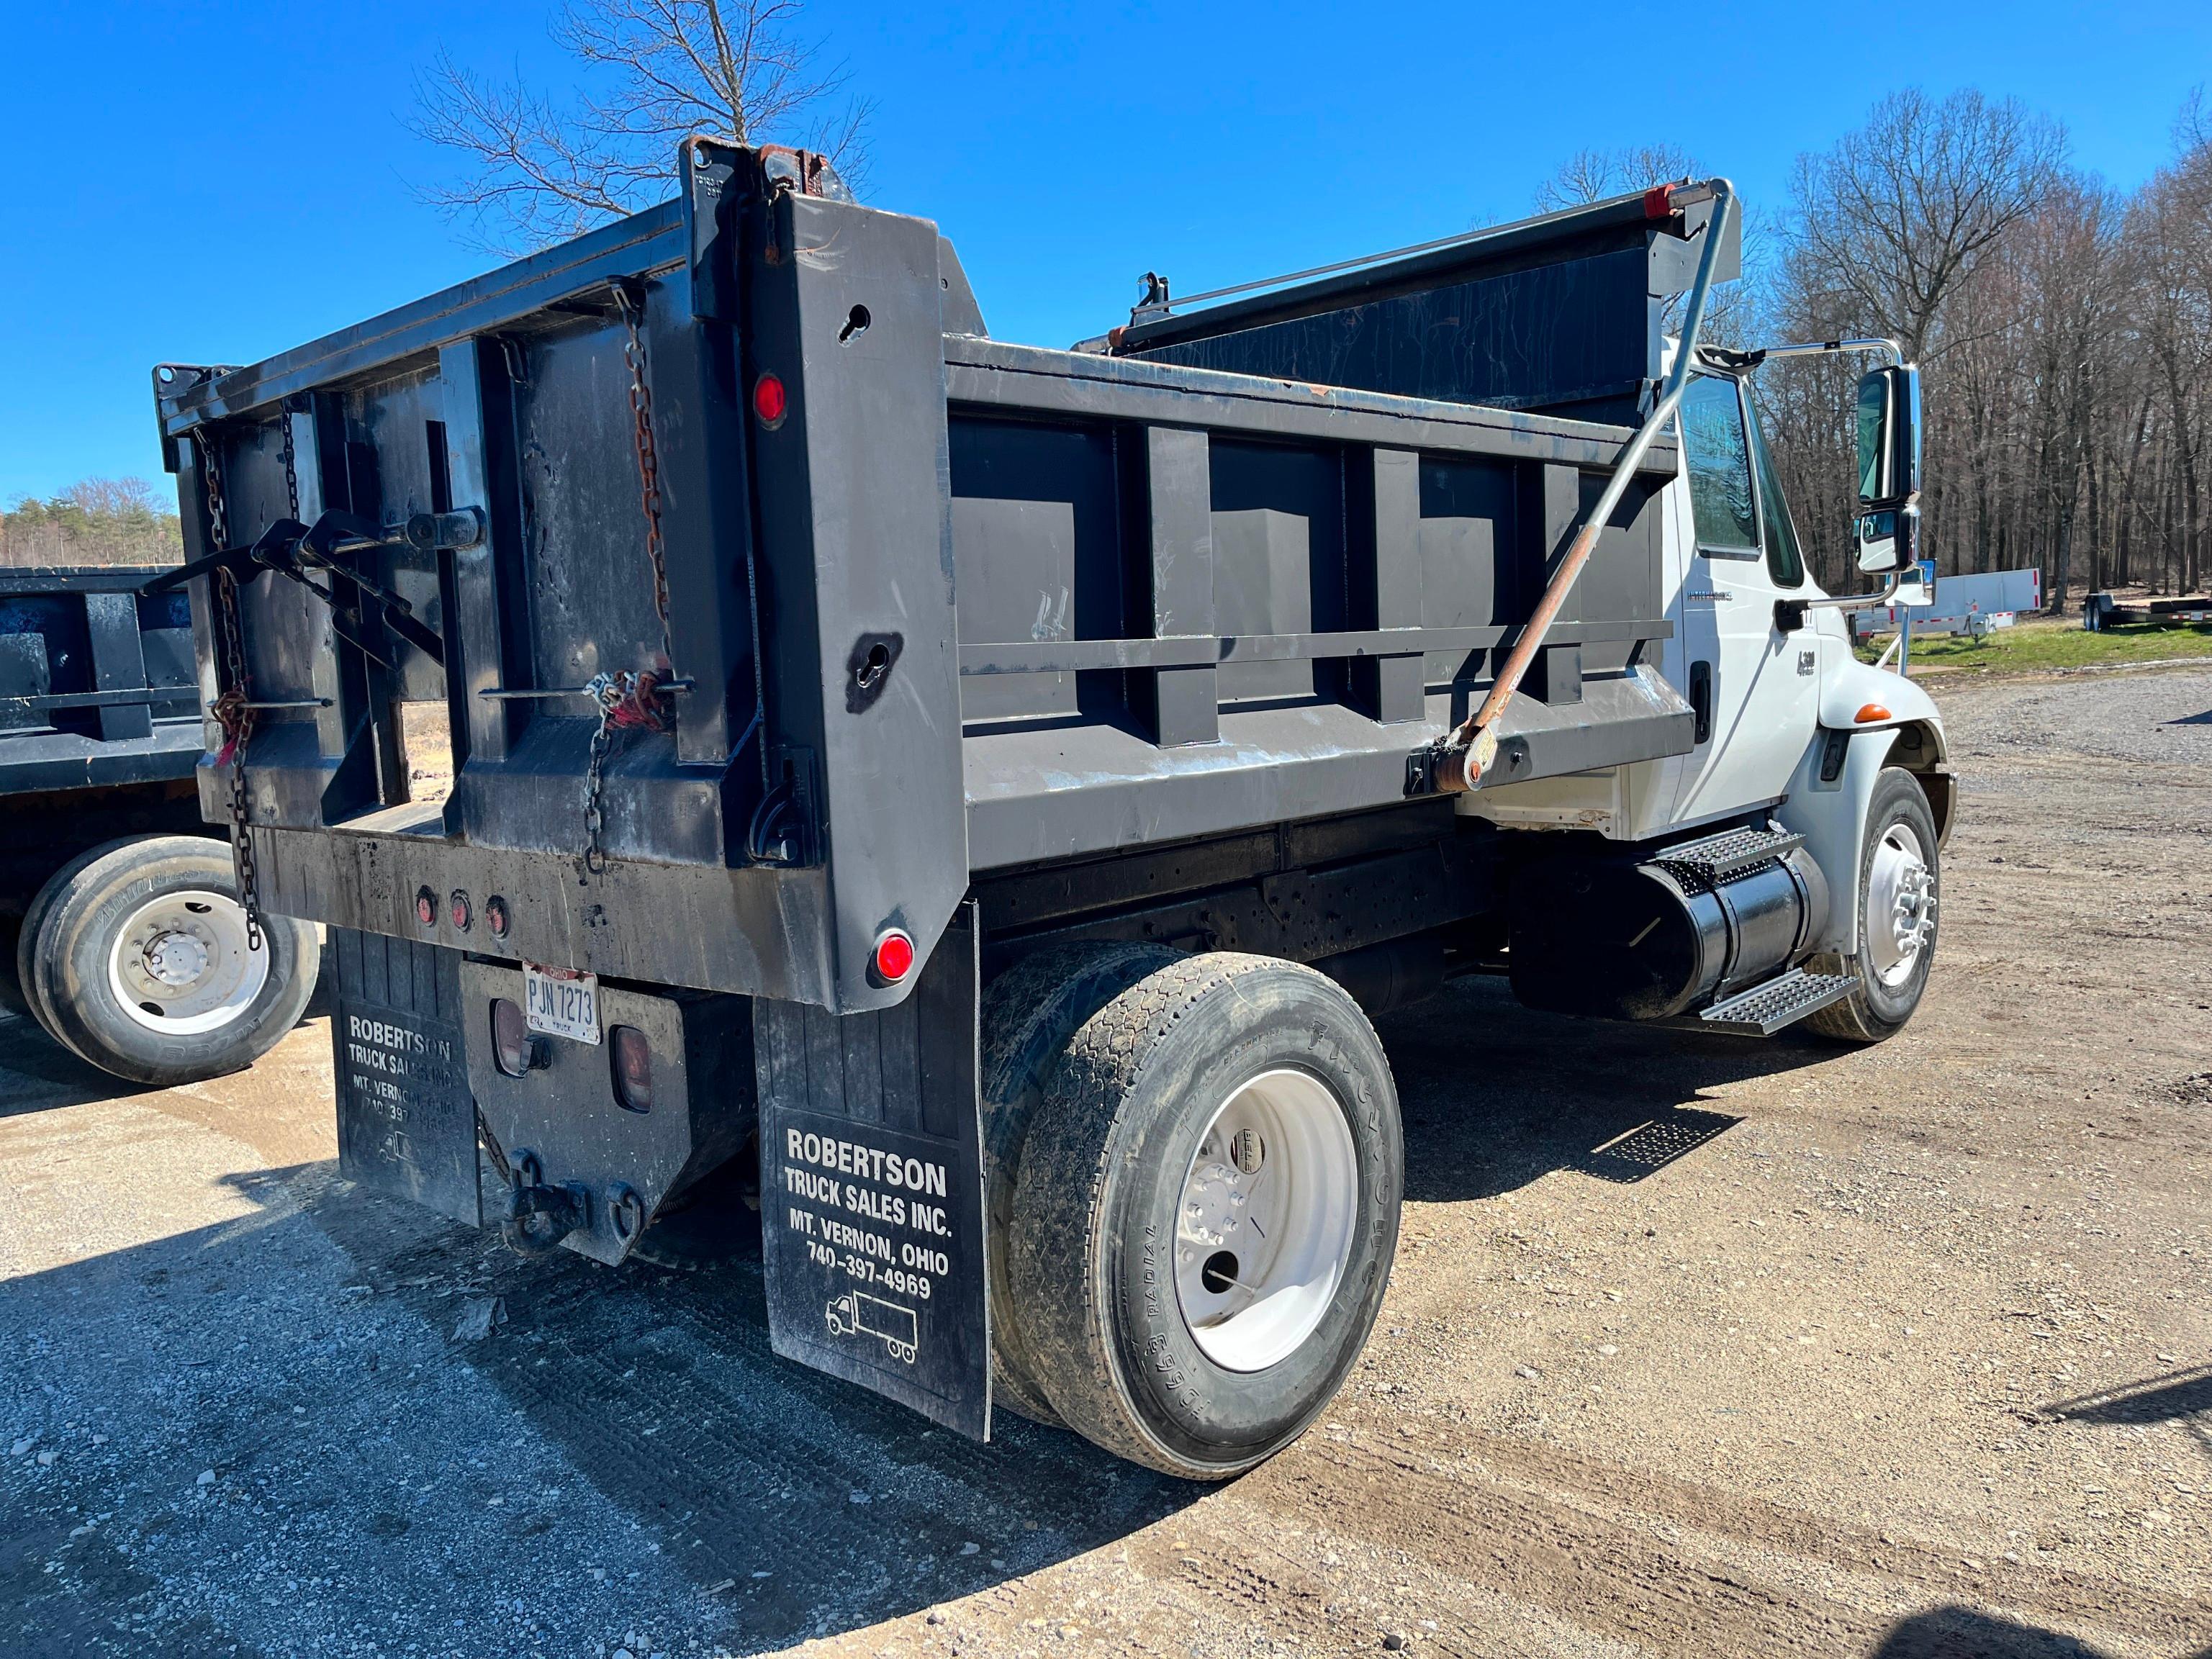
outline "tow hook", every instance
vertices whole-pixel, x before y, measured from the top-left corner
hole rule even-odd
[[[579,1184],[559,1186],[545,1183],[537,1154],[526,1149],[514,1152],[509,1160],[512,1177],[501,1224],[501,1237],[508,1248],[523,1255],[540,1255],[555,1249],[569,1233],[589,1225],[589,1191]]]

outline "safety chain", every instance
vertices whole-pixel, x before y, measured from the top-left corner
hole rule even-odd
[[[673,667],[671,623],[657,454],[639,309],[625,288],[618,284],[613,292],[626,329],[624,356],[630,377],[629,397],[635,421],[634,441],[640,476],[641,503],[647,527],[647,550],[653,570],[654,603],[662,635],[664,666]]]
[[[245,762],[253,722],[235,575],[226,567],[214,574],[226,688],[219,695],[212,711],[224,734],[224,744],[217,757],[217,766],[230,768],[229,806],[233,847],[246,921],[248,953],[263,949],[257,862],[250,833]],[[217,551],[229,545],[227,509],[220,467],[211,434],[204,428],[193,440],[200,453],[210,540]]]
[[[628,729],[669,730],[670,723],[657,675],[652,672],[623,671],[594,676],[582,689],[599,707],[599,721],[591,740],[586,775],[585,868],[594,876],[604,872],[607,864],[603,844],[605,823],[603,808],[604,770],[617,732]]]
[[[280,404],[278,416],[282,460],[286,486],[289,516],[296,522],[300,517],[300,497],[294,434],[289,414]]]
[[[673,717],[660,684],[672,678],[672,640],[657,451],[641,323],[641,305],[623,284],[617,284],[612,293],[627,333],[623,350],[630,380],[629,393],[647,553],[652,570],[653,599],[663,647],[655,669],[600,673],[583,689],[599,706],[599,722],[591,738],[586,782],[586,872],[595,876],[605,871],[604,799],[605,768],[618,732],[629,729],[671,730]]]

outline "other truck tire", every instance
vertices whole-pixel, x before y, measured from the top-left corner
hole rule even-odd
[[[1288,961],[1216,952],[1176,960],[1149,970],[1097,1008],[1070,1036],[1032,1114],[1015,1179],[1006,1258],[1012,1298],[1044,1400],[1061,1421],[1118,1456],[1188,1479],[1219,1480],[1251,1468],[1298,1437],[1333,1396],[1361,1351],[1379,1309],[1395,1249],[1404,1159],[1395,1085],[1379,1040],[1353,1000],[1324,975]]]
[[[222,1075],[248,1066],[296,1024],[313,993],[320,961],[313,926],[283,916],[264,916],[263,947],[249,952],[231,852],[223,843],[202,837],[175,836],[133,839],[94,850],[58,872],[33,900],[18,948],[25,1000],[48,1032],[89,1063],[130,1081],[162,1087]]]
[[[1838,963],[1834,970],[1856,975],[1857,985],[1848,997],[1807,1018],[1808,1029],[1836,1042],[1862,1045],[1884,1041],[1903,1029],[1914,1012],[1926,988],[1936,943],[1939,915],[1940,870],[1936,825],[1924,793],[1910,772],[1893,767],[1881,770],[1871,795],[1858,872],[1859,921],[1854,956]]]

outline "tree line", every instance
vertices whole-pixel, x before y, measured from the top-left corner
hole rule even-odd
[[[167,565],[182,559],[179,516],[146,479],[93,479],[84,481],[52,497],[22,496],[0,513],[0,568],[15,568],[118,564]]]
[[[2176,118],[2170,160],[2136,190],[2123,191],[2071,164],[2063,127],[2018,103],[1965,90],[1941,100],[1909,90],[1881,100],[1863,126],[1796,163],[1788,202],[1747,224],[1746,280],[1714,318],[1716,336],[1732,346],[1872,335],[1896,338],[1923,370],[1925,552],[1945,574],[2038,566],[2054,608],[2086,590],[2140,585],[2156,592],[2201,592],[2207,579],[2212,425],[2212,110],[2193,97]],[[1833,592],[1859,585],[1850,562],[1854,468],[1850,386],[1864,360],[1832,356],[1777,361],[1759,371],[1754,389],[1814,573]],[[1699,171],[1680,150],[1664,147],[1574,157],[1539,194],[1539,205],[1559,205]]]

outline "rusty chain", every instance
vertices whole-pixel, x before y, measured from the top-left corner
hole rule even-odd
[[[619,283],[612,292],[625,329],[623,356],[629,377],[629,393],[647,555],[652,572],[653,601],[661,637],[662,652],[654,669],[599,673],[584,689],[599,706],[599,720],[590,742],[586,782],[584,868],[590,876],[605,870],[604,794],[605,766],[618,731],[629,729],[670,730],[672,721],[660,684],[672,677],[672,640],[658,456],[641,328],[641,303]]]
[[[603,874],[607,864],[603,842],[605,823],[603,805],[605,762],[612,749],[615,732],[629,729],[668,730],[669,721],[658,678],[653,672],[623,672],[595,675],[583,690],[599,706],[599,720],[591,740],[586,775],[585,868],[591,875]]]
[[[257,860],[249,830],[249,807],[246,776],[246,754],[253,724],[235,574],[226,568],[216,572],[216,625],[221,638],[225,684],[212,710],[224,734],[224,744],[216,763],[230,769],[228,804],[232,842],[241,900],[246,914],[248,952],[263,949]],[[221,470],[211,434],[204,429],[193,438],[200,454],[210,538],[216,551],[228,547],[228,514]]]
[[[629,398],[635,422],[634,441],[640,476],[641,504],[647,528],[647,550],[653,574],[654,603],[662,637],[662,670],[672,671],[672,650],[665,543],[661,520],[661,495],[649,389],[646,380],[645,349],[641,330],[641,307],[620,284],[613,291],[627,332],[623,352],[630,378]]]

